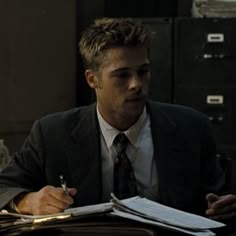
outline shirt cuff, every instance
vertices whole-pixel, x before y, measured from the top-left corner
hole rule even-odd
[[[9,208],[15,212],[20,213],[20,212],[14,201],[14,199],[12,199],[9,203]]]

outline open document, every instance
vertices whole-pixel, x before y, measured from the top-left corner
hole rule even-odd
[[[94,216],[105,217],[112,217],[112,219],[117,217],[117,221],[122,218],[137,222],[141,222],[145,224],[159,227],[180,232],[191,235],[200,236],[211,236],[216,235],[210,230],[213,229],[225,226],[223,223],[217,222],[204,217],[188,213],[169,207],[163,205],[139,196],[122,200],[117,199],[112,193],[111,202],[67,209],[63,212],[55,214],[35,216],[29,215],[23,215],[15,213],[11,213],[4,210],[0,212],[0,233],[14,232],[15,236],[21,227],[25,231],[35,228],[41,229],[46,228],[63,227],[67,224],[75,224],[78,228],[80,225],[80,220],[89,219]]]
[[[147,219],[158,221],[170,225],[188,229],[197,230],[216,228],[224,226],[224,224],[204,217],[179,210],[166,206],[139,196],[123,200],[118,200],[114,195],[112,200],[113,204],[113,208],[114,208],[120,211],[131,213],[131,214],[140,216]]]
[[[208,229],[211,229],[217,228],[225,226],[225,224],[216,221],[200,216],[182,211],[166,206],[139,196],[123,200],[119,200],[112,194],[113,210],[111,214],[126,218],[132,219],[138,221],[148,224],[155,225],[164,228],[181,232],[192,235],[205,236],[216,235]]]

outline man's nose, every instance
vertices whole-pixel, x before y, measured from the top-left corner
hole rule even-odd
[[[144,81],[143,82],[142,78],[139,77],[138,74],[133,74],[131,78],[130,77],[129,85],[129,89],[138,89],[142,88]]]

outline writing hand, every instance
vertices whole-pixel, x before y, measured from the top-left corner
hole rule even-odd
[[[231,194],[219,196],[215,194],[211,193],[209,193],[208,195],[207,193],[206,199],[208,203],[208,208],[206,212],[206,215],[210,218],[216,220],[222,220],[220,221],[229,220],[235,218],[236,218],[236,195]]]
[[[63,189],[48,185],[48,186],[43,187],[40,191],[27,193],[17,202],[16,201],[16,205],[21,214],[27,214],[38,215],[51,214],[61,212],[68,207],[73,204],[73,198],[72,198],[77,192],[75,188],[68,188],[68,193],[70,194],[65,194],[64,190]]]

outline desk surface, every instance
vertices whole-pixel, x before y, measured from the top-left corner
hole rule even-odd
[[[146,224],[137,222],[131,220],[123,219],[100,217],[93,217],[84,219],[66,221],[58,223],[45,223],[41,225],[31,225],[17,229],[17,233],[12,234],[10,231],[9,234],[3,234],[9,236],[15,235],[24,236],[40,236],[44,235],[57,236],[179,236],[188,235],[183,233],[177,232]],[[222,228],[214,231],[217,236],[236,236],[236,223],[228,227]]]

